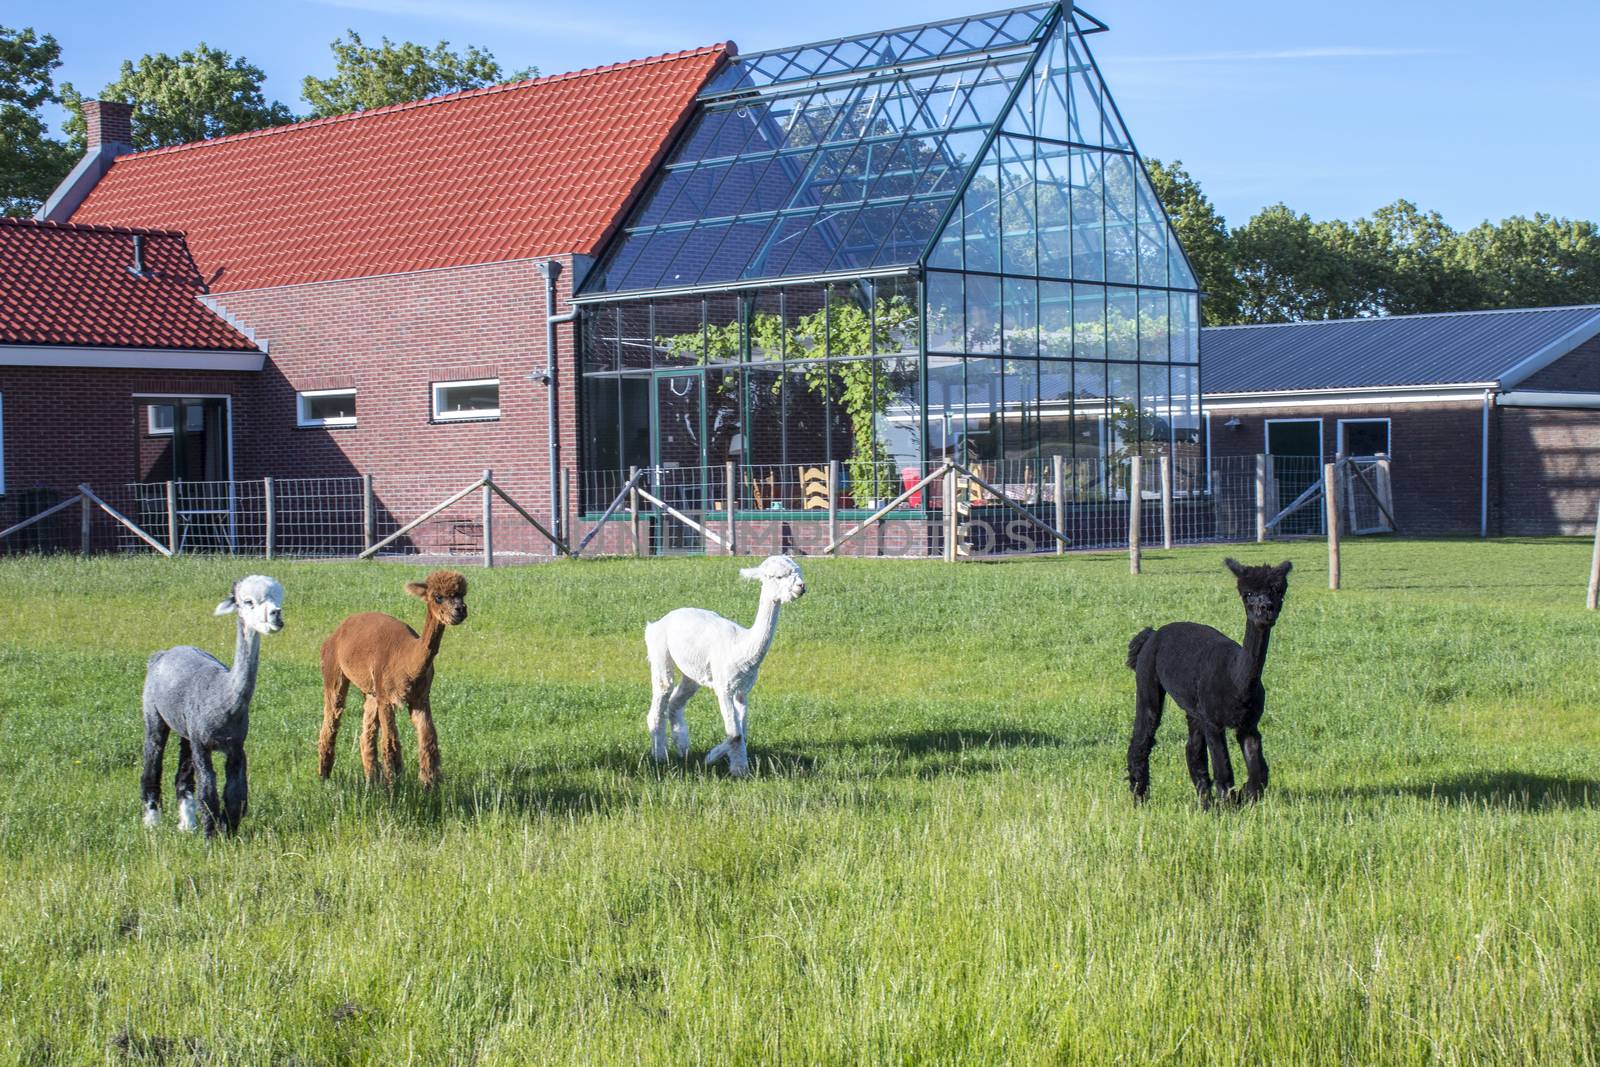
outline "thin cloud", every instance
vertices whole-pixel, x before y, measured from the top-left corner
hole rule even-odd
[[[658,29],[625,26],[621,20],[575,18],[517,4],[452,0],[310,0],[321,6],[403,17],[434,19],[475,26],[521,31],[571,39],[602,40],[636,48],[660,51],[660,42],[673,39],[674,34]]]
[[[1436,49],[1375,47],[1361,46],[1327,46],[1276,50],[1230,51],[1203,53],[1177,53],[1161,55],[1128,56],[1118,57],[1119,62],[1167,63],[1218,62],[1268,62],[1337,59],[1374,59],[1434,56],[1445,54]]]

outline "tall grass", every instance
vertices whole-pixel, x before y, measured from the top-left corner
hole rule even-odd
[[[11,559],[0,570],[0,1063],[1021,1063],[1591,1064],[1600,1058],[1600,723],[1600,630],[1581,605],[1586,546],[1551,542],[1358,542],[1346,547],[1344,591],[1328,593],[1319,545],[1272,546],[1298,564],[1268,665],[1264,744],[1274,781],[1265,803],[1244,810],[1199,810],[1182,767],[1182,715],[1171,708],[1152,762],[1152,803],[1133,809],[1121,774],[1133,699],[1125,642],[1140,626],[1189,617],[1239,634],[1243,614],[1217,550],[1150,553],[1138,579],[1113,555],[993,565],[806,560],[808,596],[786,611],[750,710],[754,778],[739,782],[698,765],[721,725],[706,696],[691,703],[692,761],[659,770],[648,760],[643,622],[689,602],[749,620],[757,593],[726,560],[608,561],[469,573],[471,619],[446,635],[433,695],[447,777],[437,793],[366,788],[348,728],[331,782],[315,777],[319,641],[345,613],[373,609],[421,615],[401,589],[410,567],[224,560]],[[235,576],[264,568],[288,587],[287,630],[266,640],[250,735],[252,806],[239,839],[215,842],[138,825],[139,683],[150,650],[187,642],[230,656],[231,624],[209,614]]]

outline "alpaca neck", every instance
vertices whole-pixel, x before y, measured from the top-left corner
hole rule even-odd
[[[431,610],[427,612],[423,630],[420,637],[415,643],[410,664],[410,673],[413,678],[421,675],[428,667],[438,652],[445,626]]]
[[[260,634],[244,622],[242,618],[236,621],[236,648],[234,660],[229,673],[235,707],[247,706],[253,695],[259,660]]]
[[[779,605],[775,597],[764,590],[761,597],[757,615],[752,627],[745,631],[737,659],[748,664],[758,664],[764,659],[775,634],[779,616]]]
[[[1260,679],[1267,655],[1271,630],[1271,624],[1264,625],[1247,621],[1244,643],[1235,657],[1233,674],[1235,683],[1242,692]]]

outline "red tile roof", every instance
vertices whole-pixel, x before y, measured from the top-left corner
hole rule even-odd
[[[0,344],[254,351],[256,345],[196,299],[207,290],[186,247],[183,234],[167,231],[51,223],[0,217]],[[145,274],[133,274],[135,236],[141,238]]]
[[[695,95],[733,46],[725,44],[119,157],[73,216],[72,221],[182,228],[214,293],[598,250],[688,114]]]

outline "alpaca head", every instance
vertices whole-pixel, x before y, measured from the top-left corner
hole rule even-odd
[[[1238,592],[1245,605],[1248,621],[1255,625],[1272,626],[1281,610],[1287,589],[1287,576],[1293,566],[1289,560],[1276,566],[1268,565],[1245,566],[1230,558],[1224,562],[1238,579]]]
[[[741,569],[740,573],[745,579],[758,581],[762,583],[764,593],[770,593],[779,604],[790,603],[805,594],[805,585],[798,564],[787,555],[775,555],[769,557],[758,566]]]
[[[425,582],[408,582],[405,587],[407,592],[424,600],[429,614],[437,618],[443,625],[457,625],[467,618],[466,596],[467,592],[467,582],[464,576],[458,572],[441,570],[431,573]]]
[[[214,612],[217,617],[236,612],[242,625],[259,634],[272,634],[283,628],[283,587],[275,580],[267,576],[253,575],[236,581],[229,596],[217,606]]]

